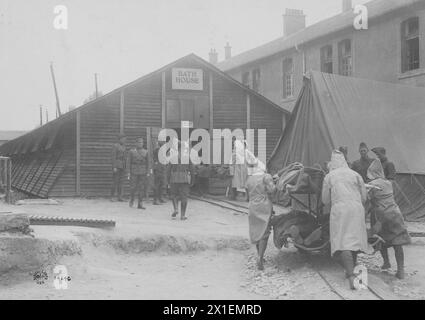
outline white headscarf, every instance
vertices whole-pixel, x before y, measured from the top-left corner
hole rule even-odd
[[[329,171],[330,171],[341,168],[348,168],[348,165],[342,152],[338,150],[334,150],[332,153],[331,157],[331,161],[329,162],[328,167]]]
[[[169,150],[170,154],[170,158],[177,158],[176,160],[178,159],[179,153],[178,148],[179,144],[179,140],[178,139],[174,137],[172,140],[171,146]]]
[[[264,163],[257,158],[256,158],[254,154],[247,149],[246,152],[247,167],[248,175],[258,175],[266,173],[266,167]]]
[[[244,164],[245,162],[245,148],[244,143],[240,140],[236,139],[234,143],[234,153],[235,159],[234,157],[235,164]]]

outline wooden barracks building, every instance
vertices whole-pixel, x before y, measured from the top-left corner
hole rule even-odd
[[[140,78],[101,97],[67,113],[56,119],[16,139],[9,141],[0,147],[0,155],[13,158],[12,187],[35,196],[44,197],[73,196],[109,196],[112,177],[111,160],[111,146],[116,142],[118,134],[123,133],[128,136],[128,147],[133,145],[136,137],[144,136],[148,150],[152,147],[152,140],[157,138],[160,128],[180,128],[181,121],[189,121],[193,123],[193,128],[242,129],[267,129],[267,139],[266,152],[269,157],[277,143],[289,112],[250,89],[194,54],[190,54],[158,70]],[[190,84],[182,81],[184,73],[189,73],[198,80]]]

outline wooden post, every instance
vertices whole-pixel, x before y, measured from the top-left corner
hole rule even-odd
[[[11,191],[12,185],[11,187],[12,171],[12,160],[13,159],[9,158],[5,160],[6,180],[6,203],[10,204],[11,202]]]
[[[124,97],[124,89],[120,91],[120,134],[124,134],[124,108],[125,104]]]
[[[145,193],[146,191],[146,197],[148,198],[154,182],[153,179],[153,175],[150,173],[153,172],[153,153],[152,132],[152,128],[147,126],[146,131],[146,146],[148,153],[148,173],[150,174],[147,180]]]
[[[250,96],[249,92],[246,96],[247,112],[247,129],[250,129],[251,127],[251,105]]]
[[[98,95],[98,84],[97,73],[94,74],[95,84],[95,94],[96,100],[99,96]]]
[[[166,126],[166,76],[165,72],[166,71],[162,72],[162,89],[161,93],[162,111],[162,128],[165,128]]]
[[[81,154],[81,133],[80,129],[81,125],[81,116],[80,111],[77,111],[76,114],[76,191],[76,195],[79,196],[81,191],[80,188],[80,182],[81,170],[80,166]]]

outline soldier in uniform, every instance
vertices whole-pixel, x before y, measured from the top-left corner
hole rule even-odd
[[[126,139],[125,135],[121,134],[118,137],[118,142],[113,145],[111,157],[112,161],[112,165],[113,175],[111,191],[111,201],[112,201],[116,191],[118,197],[118,201],[123,202],[122,195],[122,190],[123,180],[125,175],[126,155]]]
[[[159,151],[161,146],[160,145],[158,141],[155,150],[154,148],[153,154],[154,170],[153,168],[154,180],[154,200],[153,204],[155,205],[159,205],[159,203],[165,203],[165,202],[162,198],[162,193],[164,184],[165,176],[165,165],[160,162],[158,157]]]
[[[149,177],[148,168],[148,153],[146,149],[144,149],[144,142],[143,138],[138,138],[136,141],[136,148],[132,149],[129,153],[127,165],[128,175],[130,182],[131,195],[129,204],[132,208],[134,204],[134,198],[137,191],[138,197],[138,209],[145,209],[142,202],[145,191],[147,180],[148,175]]]
[[[190,193],[190,188],[193,182],[193,175],[194,171],[189,159],[189,164],[181,164],[181,157],[179,157],[177,165],[171,163],[168,165],[167,176],[167,180],[170,185],[170,193],[172,198],[173,208],[172,218],[175,218],[178,214],[178,202],[180,199],[181,205],[181,220],[187,220],[186,213],[189,191]],[[179,150],[178,154],[181,155],[182,152],[189,154],[188,145],[183,144],[179,143]]]

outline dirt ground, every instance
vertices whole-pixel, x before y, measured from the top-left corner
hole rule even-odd
[[[350,299],[370,298],[363,292],[349,292],[341,269],[333,262],[321,256],[299,254],[294,248],[277,250],[270,240],[265,272],[258,272],[255,267],[255,253],[248,240],[248,224],[246,215],[195,200],[189,203],[187,221],[174,220],[170,219],[171,203],[154,207],[149,201],[146,205],[147,210],[139,210],[128,207],[127,203],[110,202],[104,199],[85,200],[81,199],[65,199],[58,205],[1,206],[0,211],[24,212],[31,215],[81,218],[112,219],[116,221],[116,228],[109,230],[79,227],[51,226],[32,226],[35,236],[57,241],[78,241],[82,249],[82,255],[63,257],[59,262],[66,267],[71,280],[67,290],[54,289],[52,266],[40,267],[49,274],[44,284],[37,284],[30,273],[17,271],[0,276],[0,299],[341,299],[317,273],[320,269],[330,276],[328,281]],[[406,248],[406,279],[402,281],[394,279],[394,269],[384,273],[379,268],[382,262],[379,256],[364,256],[360,259],[368,268],[370,274],[377,277],[386,289],[398,299],[425,299],[425,240],[416,237],[413,244]],[[409,224],[409,228],[417,232],[425,228],[420,224]]]

